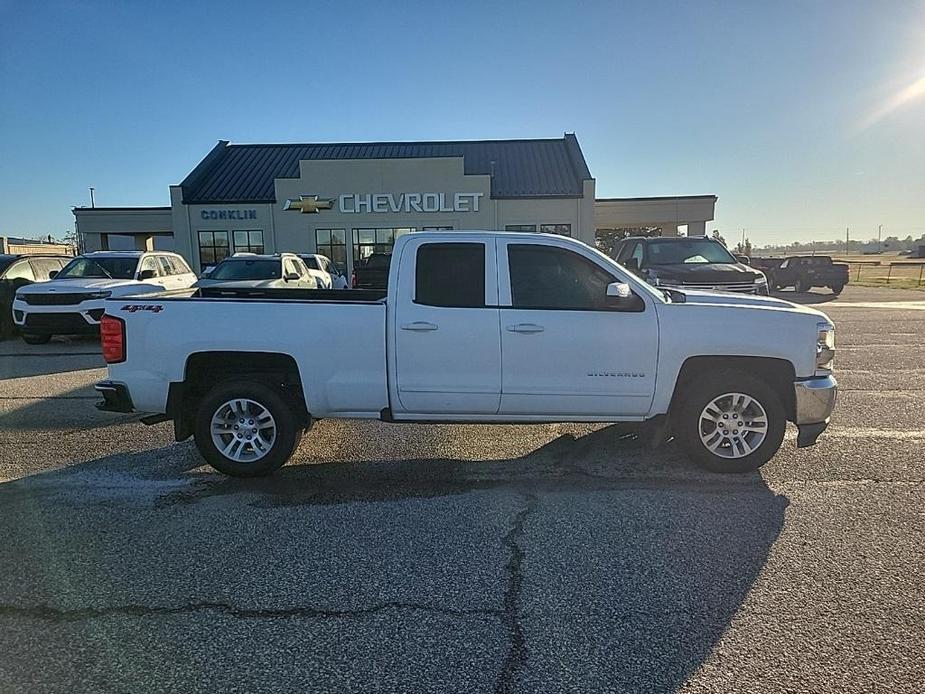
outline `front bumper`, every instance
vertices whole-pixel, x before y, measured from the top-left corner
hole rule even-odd
[[[837,381],[831,375],[822,377],[816,377],[794,382],[795,405],[794,422],[798,428],[797,446],[801,448],[814,445],[818,437],[826,428],[835,406],[837,398]]]
[[[128,389],[125,384],[112,381],[101,381],[95,385],[95,390],[103,396],[103,401],[96,404],[97,409],[103,411],[121,413],[132,413],[135,409]]]
[[[82,301],[79,305],[30,305],[18,299],[13,302],[12,311],[14,323],[21,331],[31,334],[80,334],[93,335],[99,333],[100,320],[105,310],[103,300]]]

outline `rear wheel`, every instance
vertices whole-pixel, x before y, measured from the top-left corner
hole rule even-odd
[[[674,429],[688,456],[699,465],[711,471],[723,473],[753,471],[772,458],[781,446],[786,428],[786,413],[778,395],[766,382],[742,371],[730,370],[717,373],[704,374],[689,385],[674,420]]]
[[[796,293],[805,293],[809,291],[810,287],[807,281],[802,279],[797,279],[794,286]]]
[[[51,335],[23,334],[22,338],[27,344],[34,345],[39,345],[49,343],[52,337]]]
[[[210,465],[224,474],[240,477],[254,477],[268,475],[284,465],[295,451],[301,439],[302,431],[292,406],[283,393],[276,389],[255,381],[243,380],[219,383],[201,400],[196,414],[194,435],[198,450]]]

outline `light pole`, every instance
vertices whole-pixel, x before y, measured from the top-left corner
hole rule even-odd
[[[91,202],[91,208],[95,208],[95,188],[93,187],[89,187],[90,198]]]
[[[882,224],[878,224],[878,244],[877,249],[878,253],[882,253],[882,244],[881,240],[882,232]]]

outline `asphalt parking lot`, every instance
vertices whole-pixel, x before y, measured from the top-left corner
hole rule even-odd
[[[621,428],[585,425],[509,426],[437,426],[323,421],[305,438],[296,460],[267,481],[226,479],[201,466],[191,443],[172,444],[170,424],[144,427],[131,416],[98,413],[91,385],[105,374],[96,342],[80,339],[31,348],[18,341],[0,342],[0,689],[4,691],[103,691],[572,692],[576,691],[789,692],[921,692],[925,687],[925,485],[925,293],[849,287],[837,300],[823,292],[802,298],[830,314],[838,328],[840,400],[834,422],[815,448],[797,451],[792,430],[780,454],[758,474],[732,477],[704,474],[687,463],[670,444],[654,452]]]

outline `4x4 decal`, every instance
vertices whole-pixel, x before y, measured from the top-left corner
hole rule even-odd
[[[154,313],[158,313],[162,311],[164,307],[162,305],[140,304],[125,304],[120,310],[132,313],[140,311],[149,311]]]

